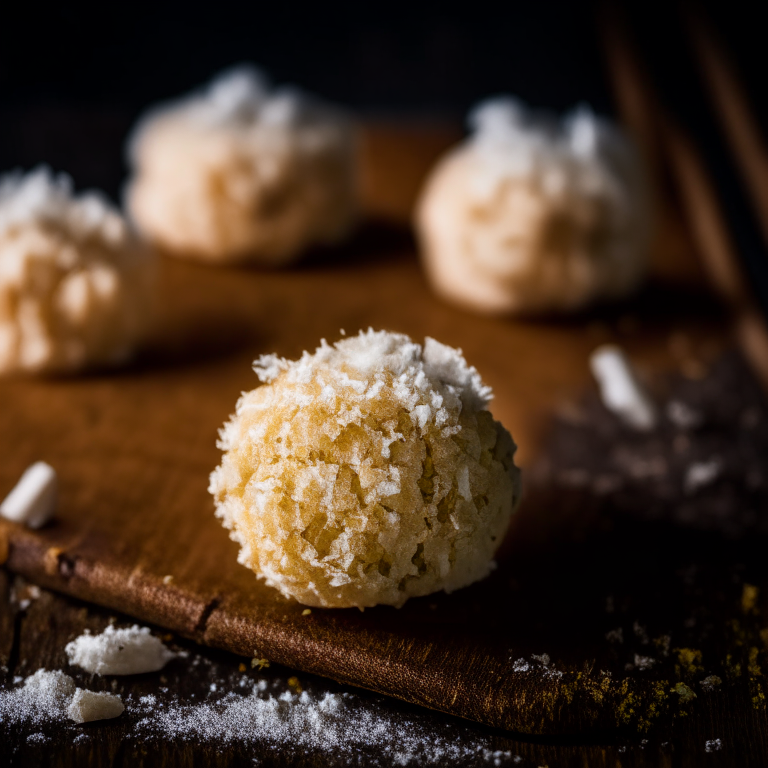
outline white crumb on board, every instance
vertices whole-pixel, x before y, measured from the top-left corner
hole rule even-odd
[[[36,529],[41,527],[51,520],[54,513],[57,499],[58,483],[56,471],[46,463],[41,461],[33,464],[23,473],[19,481],[0,505],[0,516],[15,522],[24,524],[31,528]]]
[[[623,351],[615,345],[603,345],[595,350],[590,357],[590,367],[599,386],[601,398],[606,408],[617,416],[627,425],[639,431],[650,431],[656,426],[658,419],[656,407],[648,394],[642,386]]]
[[[129,628],[117,629],[110,624],[100,635],[83,634],[66,646],[66,651],[70,664],[76,665],[94,674],[105,675],[127,675],[158,671],[176,655],[171,651],[157,638],[153,636],[148,628],[135,625]]]
[[[67,710],[68,717],[76,723],[92,722],[97,720],[112,719],[121,715],[125,708],[123,703],[119,696],[110,694],[89,691],[78,688],[71,700]]]

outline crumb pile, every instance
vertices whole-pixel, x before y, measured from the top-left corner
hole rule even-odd
[[[0,373],[19,370],[38,372],[74,371],[88,366],[120,363],[130,356],[146,329],[152,282],[151,258],[132,236],[120,214],[102,197],[93,191],[74,196],[70,179],[64,175],[54,177],[48,169],[42,167],[26,175],[16,173],[0,178]]]
[[[125,710],[120,697],[104,693],[96,693],[78,688],[72,678],[60,671],[49,671],[42,669],[24,680],[23,685],[10,691],[0,690],[0,724],[17,725],[23,723],[43,724],[68,718],[80,723],[117,717]]]
[[[123,675],[138,674],[160,670],[176,655],[171,651],[157,638],[151,634],[149,628],[135,625],[129,628],[116,629],[110,625],[99,635],[83,634],[67,645],[65,650],[70,664],[76,665],[93,674],[106,675]]]
[[[142,119],[130,142],[129,153],[134,175],[126,197],[130,213],[142,232],[168,252],[212,262],[250,261],[275,266],[290,263],[311,245],[337,242],[349,231],[357,210],[355,139],[352,123],[342,112],[292,88],[271,89],[263,75],[252,67],[241,67],[221,74],[205,90],[154,110]]]
[[[481,103],[469,117],[474,134],[440,161],[428,181],[418,206],[417,222],[427,273],[435,289],[444,297],[483,312],[541,313],[576,310],[598,299],[620,298],[635,289],[645,273],[649,240],[649,204],[638,158],[618,129],[593,114],[587,107],[580,107],[560,121],[548,115],[534,112],[512,98],[500,98]]]
[[[312,606],[341,607],[403,604],[409,597],[457,589],[486,577],[520,495],[519,471],[512,462],[516,444],[486,409],[491,393],[459,351],[428,338],[423,347],[404,335],[370,330],[330,346],[324,342],[313,354],[305,353],[298,362],[265,355],[254,366],[264,385],[242,396],[234,416],[221,432],[222,465],[212,473],[210,487],[216,501],[217,513],[241,547],[239,560],[284,594]]]

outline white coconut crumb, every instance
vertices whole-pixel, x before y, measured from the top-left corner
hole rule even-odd
[[[667,404],[666,413],[669,420],[676,426],[681,429],[686,430],[694,429],[701,425],[703,421],[703,415],[684,402],[679,400],[672,400]]]
[[[67,716],[76,723],[82,723],[115,718],[122,714],[125,708],[120,697],[114,694],[93,692],[81,689],[77,689],[67,709]]]
[[[512,669],[515,672],[525,672],[534,671],[539,675],[545,678],[561,678],[564,673],[551,665],[551,658],[547,653],[541,654],[532,654],[529,661],[523,658],[517,659],[514,663]]]
[[[687,469],[684,480],[684,490],[686,494],[692,495],[696,493],[701,489],[715,482],[720,475],[722,470],[722,463],[718,458],[713,458],[708,461],[691,464]]]
[[[639,381],[628,359],[622,350],[614,345],[605,345],[596,349],[590,357],[590,367],[598,383],[603,403],[608,410],[615,414],[627,425],[639,431],[650,431],[657,425],[657,412],[654,403]]]
[[[89,672],[102,675],[129,675],[157,671],[177,655],[171,651],[145,627],[134,625],[129,628],[117,629],[110,624],[101,635],[92,635],[87,632],[68,644],[65,648],[70,664],[79,666]]]
[[[400,606],[410,597],[442,590],[451,591],[486,577],[520,496],[519,471],[512,460],[516,448],[508,432],[485,409],[492,393],[459,351],[428,338],[423,347],[404,335],[370,330],[329,345],[323,340],[319,348],[293,362],[268,354],[253,365],[263,385],[240,398],[234,418],[221,430],[218,446],[225,452],[221,466],[212,473],[210,483],[218,514],[241,547],[240,560],[282,593],[308,605],[321,607],[367,607],[382,603]]]
[[[657,660],[651,657],[643,656],[635,653],[634,658],[634,664],[635,668],[645,671],[653,668],[657,662]]]
[[[705,752],[710,753],[721,750],[723,745],[721,738],[714,739],[705,741]]]
[[[642,625],[636,620],[633,624],[633,631],[636,637],[640,640],[641,644],[645,645],[649,643],[649,637],[647,633],[646,627]]]
[[[717,689],[722,683],[722,681],[720,677],[716,675],[710,675],[700,681],[700,685],[702,689],[706,692],[711,692]]]
[[[58,482],[56,470],[46,463],[39,461],[27,468],[16,485],[0,505],[0,516],[12,521],[24,524],[31,528],[36,529],[40,528],[52,519],[56,507],[58,488]]]

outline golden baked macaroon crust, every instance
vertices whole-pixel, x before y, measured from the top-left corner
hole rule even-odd
[[[330,346],[324,341],[314,354],[305,353],[298,362],[265,355],[254,365],[263,385],[241,396],[234,416],[221,431],[222,464],[212,473],[210,487],[221,520],[241,547],[239,561],[286,596],[317,607],[367,607],[379,604],[401,606],[409,597],[457,589],[486,577],[520,495],[519,471],[512,460],[516,447],[510,435],[485,409],[492,393],[458,351],[427,337],[423,347],[404,335],[370,330]]]

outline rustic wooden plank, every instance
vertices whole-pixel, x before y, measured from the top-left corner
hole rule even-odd
[[[571,579],[562,564],[543,573],[520,553],[537,550],[549,563],[543,536],[562,530],[553,505],[543,496],[529,496],[518,516],[502,567],[490,580],[453,595],[414,600],[400,610],[315,611],[308,617],[236,563],[236,548],[213,516],[207,477],[219,460],[214,438],[240,392],[257,384],[249,363],[260,354],[275,351],[291,358],[325,338],[371,326],[407,332],[419,340],[428,334],[462,349],[496,391],[493,411],[519,441],[521,464],[530,469],[540,457],[554,408],[576,398],[589,381],[587,355],[599,343],[614,340],[625,346],[646,373],[710,361],[728,340],[727,321],[713,300],[696,288],[668,290],[657,282],[633,303],[562,321],[531,322],[473,316],[434,299],[424,281],[412,242],[402,230],[370,227],[340,251],[317,254],[295,270],[278,272],[206,267],[165,260],[161,269],[162,302],[156,336],[134,365],[125,370],[64,379],[12,379],[1,381],[0,437],[5,448],[0,466],[0,494],[5,493],[28,464],[42,458],[56,467],[61,475],[61,499],[55,523],[38,533],[0,523],[10,543],[8,567],[43,585],[156,623],[190,638],[246,656],[256,653],[300,670],[329,677],[485,723],[523,732],[576,733],[619,726],[618,710],[634,680],[606,646],[596,604],[591,607],[593,622],[573,643],[563,617],[533,599],[552,600],[556,578]],[[379,214],[403,221],[391,201],[413,197],[419,186],[413,175],[391,174],[385,169],[392,157],[411,162],[405,148],[382,152],[388,140],[381,136],[369,144],[369,194],[380,192]],[[590,681],[577,696],[557,679],[535,678],[515,672],[516,659],[546,652],[574,679]],[[415,154],[432,157],[446,144],[442,134]],[[605,696],[589,692],[603,684],[602,671],[613,673]],[[532,586],[522,595],[519,583]]]

